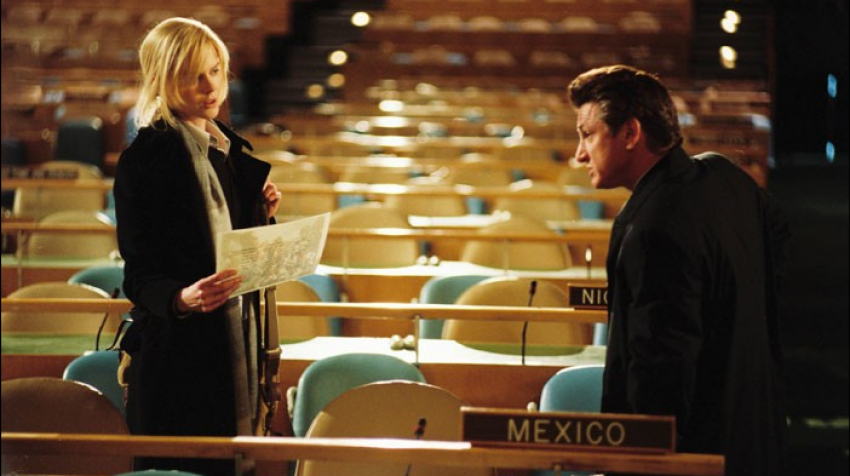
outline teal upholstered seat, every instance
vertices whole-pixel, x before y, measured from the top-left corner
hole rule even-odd
[[[314,362],[306,368],[299,381],[295,398],[292,418],[294,435],[304,436],[318,413],[331,401],[346,391],[358,386],[374,382],[390,380],[405,380],[417,382],[426,382],[423,374],[413,365],[395,357],[378,354],[359,354],[355,353],[328,357]]]
[[[420,292],[419,302],[425,304],[454,304],[458,297],[469,287],[487,278],[487,276],[475,275],[457,275],[455,276],[437,276],[428,280],[423,286]],[[420,321],[420,337],[437,339],[441,338],[444,321],[432,319],[425,319]]]
[[[125,411],[123,390],[117,381],[117,374],[119,363],[118,351],[111,351],[103,350],[85,354],[76,358],[69,363],[64,370],[63,379],[81,382],[92,386],[104,394],[123,415]]]

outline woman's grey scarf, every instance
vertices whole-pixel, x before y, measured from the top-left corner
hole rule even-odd
[[[231,354],[232,372],[234,381],[235,409],[237,435],[253,436],[253,421],[256,417],[256,404],[258,396],[257,379],[257,343],[256,328],[253,324],[253,309],[251,305],[242,306],[242,297],[238,296],[230,299],[223,305],[223,310],[227,317]],[[219,234],[233,230],[227,202],[216,173],[208,157],[208,152],[197,140],[187,125],[181,123],[179,128],[187,147],[191,154],[194,168],[204,197],[213,243],[217,247]]]

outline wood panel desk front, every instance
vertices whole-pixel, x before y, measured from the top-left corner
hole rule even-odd
[[[267,464],[306,459],[372,462],[376,463],[429,464],[439,460],[442,465],[471,468],[554,469],[559,470],[565,467],[578,470],[656,474],[716,476],[724,474],[725,458],[721,455],[675,453],[651,454],[589,451],[577,449],[498,448],[474,446],[467,442],[421,441],[404,439],[255,437],[177,437],[3,432],[2,437],[3,455],[54,454],[98,455],[139,455],[168,457],[245,458],[259,461],[257,475],[280,474],[265,470]]]
[[[418,299],[423,285],[429,280],[438,276],[469,275],[526,277],[553,282],[565,290],[568,283],[579,284],[603,284],[607,282],[605,267],[593,267],[589,270],[585,267],[575,267],[559,271],[525,271],[505,270],[456,261],[443,261],[436,265],[416,265],[398,268],[344,268],[336,266],[319,265],[316,273],[329,275],[334,279],[349,302],[389,302],[408,303]],[[357,319],[345,319],[342,324],[342,336],[384,336],[413,334],[412,323],[397,321],[381,321]]]
[[[600,364],[604,362],[605,346],[528,346],[526,365],[522,365],[519,353],[520,345],[489,345],[467,346],[451,340],[422,339],[419,346],[418,359],[419,367],[429,383],[445,388],[475,406],[514,408],[525,408],[530,401],[537,401],[544,383],[560,369],[577,365]],[[61,377],[64,369],[71,360],[94,348],[94,336],[49,335],[41,337],[47,344],[41,346],[30,345],[40,337],[29,334],[3,335],[2,380],[38,376]],[[302,342],[283,344],[279,373],[282,391],[295,386],[304,370],[314,361],[331,356],[349,353],[373,353],[391,355],[411,363],[417,362],[417,353],[412,350],[391,350],[389,338],[364,338],[321,337]],[[279,425],[288,425],[281,413]],[[43,353],[27,353],[29,347]],[[111,336],[105,336],[102,342],[111,341]]]

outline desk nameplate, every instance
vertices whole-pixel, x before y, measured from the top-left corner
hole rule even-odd
[[[462,412],[462,439],[478,446],[489,446],[563,449],[568,448],[607,451],[647,453],[671,453],[675,451],[675,419],[671,416],[660,416],[598,413],[534,412],[511,409],[496,409],[463,407]]]
[[[568,284],[568,290],[570,306],[576,309],[591,310],[608,310],[608,289],[607,285],[603,286],[587,285]]]

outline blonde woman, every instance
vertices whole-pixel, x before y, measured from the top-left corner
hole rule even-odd
[[[133,434],[228,436],[251,434],[254,404],[257,399],[257,295],[230,296],[242,280],[234,270],[216,272],[215,236],[225,231],[265,224],[278,208],[280,195],[267,176],[271,166],[246,154],[251,145],[216,119],[228,92],[229,54],[224,44],[208,26],[189,18],[171,18],[157,25],[145,37],[140,47],[141,87],[136,109],[139,134],[120,157],[114,186],[120,251],[126,262],[124,292],[134,304],[134,322],[121,346],[132,358],[127,373],[127,422]],[[234,473],[234,461],[138,458],[136,468],[180,469],[212,476]]]

